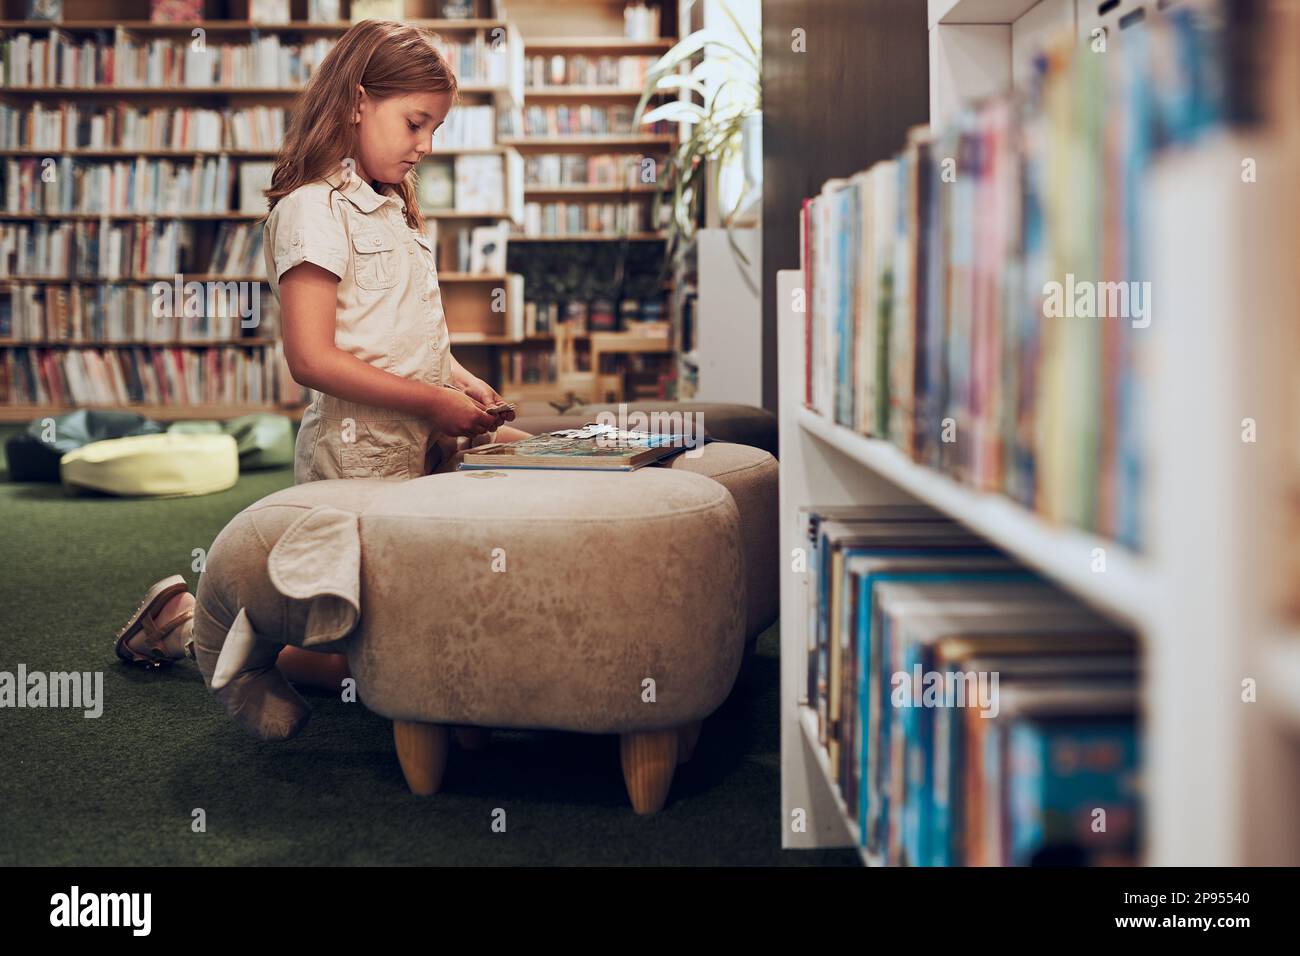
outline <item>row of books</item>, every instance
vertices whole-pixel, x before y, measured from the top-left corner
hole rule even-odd
[[[668,125],[663,121],[633,129],[634,108],[626,105],[598,106],[585,104],[578,106],[556,105],[539,106],[533,105],[518,109],[502,110],[499,115],[498,137],[553,137],[571,135],[602,135],[638,133],[653,134],[668,132]]]
[[[630,187],[647,186],[657,183],[662,170],[662,159],[638,154],[602,154],[590,155],[563,153],[542,153],[524,157],[524,184],[534,186],[559,186],[582,185]]]
[[[421,209],[429,211],[448,210],[468,212],[498,213],[507,208],[505,157],[493,154],[470,154],[457,156],[452,159],[434,158],[424,160],[419,166],[417,194]]]
[[[649,68],[658,58],[651,56],[590,56],[582,54],[555,54],[550,56],[536,55],[527,57],[525,67],[525,86],[535,88],[566,86],[608,87],[622,89],[639,89],[643,85]]]
[[[459,105],[450,111],[443,124],[432,136],[433,148],[490,148],[495,144],[496,114],[495,108],[490,105]]]
[[[593,332],[635,331],[646,336],[668,335],[662,300],[647,300],[625,299],[617,303],[610,299],[595,299],[590,302],[575,299],[564,302],[527,300],[524,304],[524,335],[550,335],[563,326],[570,334],[586,334]]]
[[[805,509],[800,516],[807,566],[807,702],[828,757],[831,779],[868,854],[884,865],[1136,864],[1141,842],[1141,744],[1137,702],[1140,667],[1134,635],[1117,628],[939,514],[920,506],[842,506]]]
[[[285,109],[260,106],[236,109],[212,109],[157,107],[147,109],[123,101],[116,104],[80,104],[68,102],[50,105],[37,102],[26,108],[0,103],[0,149],[94,150],[125,149],[216,151],[225,149],[244,150],[276,150],[283,142],[286,118]]]
[[[513,349],[501,351],[499,357],[501,390],[511,385],[536,384],[553,383],[557,381],[558,365],[556,352],[550,351]]]
[[[307,391],[293,381],[284,358],[282,344],[278,343],[251,347],[239,346],[148,348],[16,348],[0,350],[0,403],[16,405],[245,405],[300,404],[309,398]]]
[[[333,25],[341,21],[342,0],[307,0],[305,10],[295,10],[289,0],[247,0],[246,16],[223,21],[234,25],[246,24],[253,29],[265,25],[292,24],[292,14],[305,12],[307,23]],[[190,24],[204,21],[205,0],[149,0],[150,21],[157,23]],[[347,4],[353,24],[369,19],[400,20],[415,13],[403,0],[352,0]],[[476,4],[475,0],[443,0],[436,11],[441,18],[452,20],[474,18],[476,6],[480,6],[484,15],[498,20],[504,15],[499,0],[495,0],[490,4]],[[60,22],[64,19],[63,0],[27,0],[27,19]]]
[[[620,203],[608,202],[527,202],[524,206],[524,221],[521,234],[528,236],[558,236],[583,233],[625,234],[648,232],[649,217],[645,202],[634,201]]]
[[[152,220],[106,223],[93,221],[70,222],[0,223],[0,277],[33,278],[68,277],[121,279],[139,276],[151,277],[176,273],[187,261],[186,251],[193,247],[193,230],[189,224],[170,220]]]
[[[506,45],[488,37],[482,30],[465,39],[443,38],[438,47],[460,84],[483,84],[503,87],[508,81],[508,69],[509,57]]]
[[[652,40],[660,37],[660,8],[655,5],[648,5],[641,0],[637,0],[626,4],[624,8],[624,37],[633,40]]]
[[[0,45],[5,85],[10,87],[125,88],[292,87],[304,85],[337,41],[330,36],[289,44],[276,33],[262,34],[248,43],[210,43],[203,40],[156,38],[138,41],[119,29],[113,41],[86,38],[79,41],[55,28],[40,37],[25,33],[10,34]]]
[[[67,286],[17,284],[0,290],[0,344],[59,341],[80,342],[223,342],[242,337],[274,338],[279,332],[279,303],[263,283],[228,284],[221,282],[188,285],[182,273],[179,301],[173,279],[146,284]]]
[[[263,225],[259,223],[224,222],[219,225],[205,273],[213,275],[264,276],[266,270],[263,252]]]
[[[36,158],[7,159],[0,168],[0,188],[6,212],[30,214],[87,213],[153,214],[226,212],[230,209],[231,172],[229,159],[225,154],[214,157],[196,157],[189,161],[143,157],[111,161],[76,159],[64,156],[56,160]]]
[[[1125,56],[1103,57],[1070,44],[1038,59],[1024,99],[997,98],[963,112],[943,133],[913,130],[902,154],[849,178],[832,180],[804,208],[802,220],[806,318],[807,405],[864,435],[891,440],[914,459],[983,490],[999,490],[1053,521],[1075,525],[1140,550],[1142,544],[1146,390],[1151,360],[1151,323],[1145,175],[1162,144],[1190,142],[1222,119],[1220,64],[1206,27],[1175,9],[1125,36]]]
[[[204,21],[205,0],[149,0],[150,20],[156,23],[191,23]],[[248,12],[247,21],[255,27],[262,24],[286,24],[290,22],[291,6],[289,0],[248,0],[247,7]],[[334,23],[340,19],[340,0],[309,0],[306,6],[307,20],[313,23]],[[62,0],[40,0],[44,6],[52,5],[57,9],[62,8]],[[351,4],[355,12],[363,11],[366,5],[363,1]]]

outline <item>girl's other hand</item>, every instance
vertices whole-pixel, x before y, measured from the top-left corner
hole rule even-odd
[[[498,417],[487,413],[478,402],[459,389],[439,386],[433,389],[434,394],[431,398],[431,409],[428,417],[434,422],[439,432],[452,436],[473,438],[493,430],[498,426]]]
[[[464,392],[485,408],[505,402],[500,394],[484,381],[476,378],[469,384],[464,387]],[[508,409],[498,414],[498,424],[515,419],[516,415],[514,409]]]

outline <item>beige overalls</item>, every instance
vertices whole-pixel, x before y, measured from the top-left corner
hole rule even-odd
[[[384,185],[382,195],[355,174],[347,178],[341,170],[325,180],[302,186],[277,202],[264,227],[264,258],[273,292],[279,300],[279,279],[288,269],[308,261],[338,276],[335,346],[395,375],[434,384],[451,381],[450,345],[430,241],[405,224],[403,201]],[[344,401],[321,390],[306,409],[295,447],[295,483],[334,478],[409,479],[449,468],[458,450],[495,440],[495,431],[471,441],[437,433],[431,420],[391,410]]]

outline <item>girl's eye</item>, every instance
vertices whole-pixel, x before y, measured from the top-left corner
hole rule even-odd
[[[408,128],[413,132],[418,132],[420,127],[412,123],[408,119]]]

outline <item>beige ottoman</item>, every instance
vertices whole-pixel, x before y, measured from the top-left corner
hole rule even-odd
[[[779,615],[779,468],[777,460],[766,451],[749,445],[726,442],[707,442],[697,458],[684,452],[667,459],[661,467],[703,475],[719,482],[731,493],[738,509],[746,571],[746,641],[751,652],[760,635],[776,621]]]
[[[522,471],[444,473],[404,482],[345,480],[313,482],[276,492],[237,515],[213,543],[199,587],[195,621],[195,655],[206,682],[237,722],[264,740],[296,735],[308,718],[307,706],[273,666],[282,644],[347,651],[361,701],[393,722],[398,755],[412,792],[430,794],[440,787],[451,725],[531,728],[620,734],[625,778],[636,812],[652,812],[664,804],[675,765],[690,756],[702,720],[724,701],[736,679],[744,644],[747,610],[742,534],[735,500],[722,484],[683,468],[653,468],[628,474]]]

